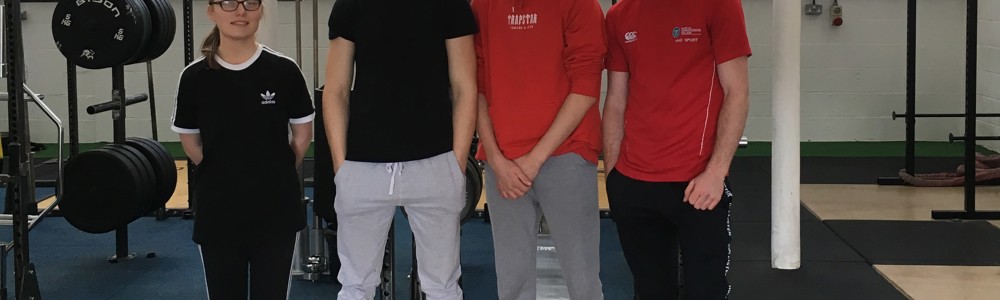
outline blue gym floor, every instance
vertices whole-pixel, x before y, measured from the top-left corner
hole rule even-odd
[[[30,234],[31,260],[36,266],[43,299],[206,299],[204,278],[198,248],[190,239],[193,222],[179,218],[157,221],[151,217],[142,218],[129,225],[129,250],[138,256],[133,260],[110,264],[104,259],[114,253],[115,237],[113,232],[104,234],[88,234],[75,229],[59,216],[43,220]],[[473,219],[463,226],[462,243],[463,285],[467,299],[497,299],[493,262],[492,238],[489,225],[481,219]],[[602,221],[602,278],[607,299],[626,299],[631,290],[631,279],[619,247],[614,225],[608,218]],[[396,268],[397,295],[409,295],[409,285],[406,276],[410,268],[411,256],[411,238],[408,225],[399,213],[396,220],[397,270]],[[317,282],[293,280],[290,299],[333,299],[340,288],[333,277],[325,276]],[[8,242],[11,237],[10,226],[0,227],[0,238]],[[7,281],[9,293],[13,293],[13,273],[9,271]],[[40,187],[38,195],[45,196],[53,190]],[[149,252],[156,253],[155,258],[145,258]],[[12,268],[12,259],[8,257],[8,268]]]

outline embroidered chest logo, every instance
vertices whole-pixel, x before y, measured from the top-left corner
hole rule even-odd
[[[276,94],[277,93],[271,92],[269,90],[259,95],[262,97],[263,101],[261,101],[261,104],[264,105],[275,104],[276,102],[277,101],[273,100]]]
[[[513,14],[513,13],[507,16],[508,26],[513,30],[522,30],[533,29],[538,23],[538,14],[534,13],[520,14]]]
[[[624,37],[625,41],[626,44],[631,43],[636,41],[638,37],[637,35],[637,31],[632,31],[625,33]]]
[[[695,43],[699,41],[701,34],[702,36],[703,29],[694,27],[674,27],[672,31],[672,35],[674,39],[675,43]]]

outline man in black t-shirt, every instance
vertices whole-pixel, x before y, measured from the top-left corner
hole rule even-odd
[[[477,32],[475,20],[466,0],[339,0],[334,5],[329,24],[331,42],[328,58],[323,107],[324,121],[336,173],[337,192],[335,206],[338,218],[337,248],[342,265],[338,278],[343,286],[338,299],[371,299],[379,282],[379,273],[387,232],[397,206],[405,207],[414,233],[419,264],[418,275],[428,299],[462,299],[462,292],[457,283],[459,276],[459,213],[465,205],[464,171],[474,129],[476,112],[475,53],[472,35]]]

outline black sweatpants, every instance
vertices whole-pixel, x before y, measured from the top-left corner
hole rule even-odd
[[[698,211],[691,205],[682,201],[688,182],[647,182],[633,179],[613,170],[607,176],[606,184],[611,213],[616,224],[623,252],[635,281],[636,294],[640,300],[678,299],[678,248],[681,254],[684,266],[684,280],[685,300],[709,300],[728,299],[730,287],[726,277],[729,269],[730,241],[729,213],[732,197],[727,180],[721,201],[712,211]]]
[[[296,234],[292,232],[269,236],[261,236],[257,239],[237,242],[204,245],[200,246],[205,272],[205,276],[210,300],[247,300],[249,291],[249,300],[272,300],[287,299],[291,266]]]

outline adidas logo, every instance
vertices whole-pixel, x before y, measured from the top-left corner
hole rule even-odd
[[[265,91],[265,93],[260,94],[263,100],[262,102],[261,100],[261,104],[265,105],[268,104],[274,104],[277,102],[272,99],[275,97],[276,93],[271,92],[269,91]]]

